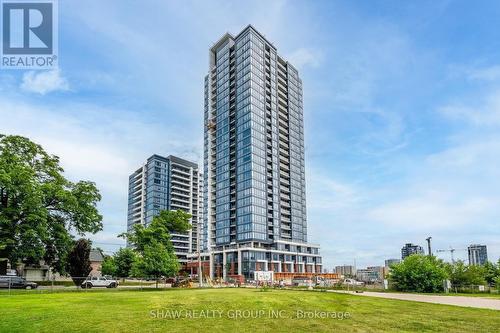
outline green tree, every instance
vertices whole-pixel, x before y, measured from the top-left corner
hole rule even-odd
[[[104,260],[101,266],[101,272],[103,275],[107,275],[116,276],[117,267],[116,265],[115,258],[112,256],[106,255],[105,257],[104,255]]]
[[[82,283],[92,270],[89,258],[91,249],[91,244],[89,240],[85,239],[78,239],[75,243],[68,255],[68,270],[71,277],[73,281],[76,286],[80,286]]]
[[[443,262],[432,256],[428,256],[415,254],[408,257],[400,263],[393,265],[389,274],[389,278],[394,288],[401,291],[422,292],[438,292],[443,291],[443,282],[447,277]]]
[[[463,261],[459,260],[452,264],[447,264],[446,268],[450,281],[453,286],[460,287],[465,287],[473,285],[482,285],[486,283],[485,278],[486,273],[484,267],[479,265],[466,265]]]
[[[120,248],[120,250],[116,253],[114,257],[114,261],[116,268],[116,276],[123,278],[130,277],[132,274],[132,267],[134,263],[137,259],[136,253],[130,248]]]
[[[176,275],[180,269],[180,265],[176,256],[174,253],[162,244],[157,242],[153,242],[150,244],[145,245],[142,253],[134,263],[132,267],[132,275],[138,277],[153,277],[156,281],[156,289],[158,286],[158,279],[162,277],[170,277]]]
[[[495,285],[498,291],[499,290],[500,292],[500,275],[498,276],[494,279],[494,281]]]
[[[71,182],[65,178],[57,156],[50,155],[39,145],[22,136],[6,136],[0,134],[0,243],[6,244],[5,253],[13,266],[20,261],[29,264],[37,263],[42,259],[57,271],[64,273],[65,263],[68,253],[72,245],[72,237],[70,232],[80,235],[87,233],[95,233],[102,230],[102,217],[98,212],[96,205],[100,201],[101,197],[94,183],[87,181]]]
[[[188,231],[191,227],[189,220],[192,215],[180,210],[164,210],[154,217],[151,223],[147,227],[141,224],[135,224],[132,232],[120,234],[120,236],[125,238],[134,246],[136,251],[141,252],[143,251],[145,245],[155,242],[162,244],[168,249],[172,249],[170,233],[183,233]]]
[[[161,210],[158,216],[153,217],[157,222],[162,225],[171,233],[181,233],[186,232],[191,229],[191,225],[188,220],[192,217],[190,214],[184,211],[180,210]]]
[[[172,276],[177,274],[180,268],[171,240],[171,233],[183,233],[188,231],[191,227],[189,220],[191,215],[183,211],[178,210],[176,211],[163,211],[158,215],[154,217],[151,223],[147,226],[140,224],[136,224],[131,232],[122,234],[119,236],[127,238],[128,242],[132,244],[137,254],[137,258],[132,266],[132,272],[134,276],[145,276],[158,278],[162,276]]]
[[[488,261],[487,261],[484,266],[485,274],[484,278],[488,284],[493,284],[496,277],[496,276],[500,276],[500,266],[495,264]]]

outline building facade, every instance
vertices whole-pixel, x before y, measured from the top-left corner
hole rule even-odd
[[[356,270],[355,266],[349,265],[344,265],[340,266],[336,266],[335,269],[335,273],[345,277],[354,277],[356,274]]]
[[[358,269],[356,272],[356,278],[360,281],[370,283],[380,282],[383,281],[385,274],[385,270],[383,266],[371,266],[373,267],[368,267],[365,269]]]
[[[252,27],[248,26],[236,36],[226,34],[209,50],[209,74],[205,77],[204,142],[204,233],[203,248],[210,253],[211,276],[243,275],[250,279],[254,271],[299,272],[321,272],[321,258],[319,254],[319,246],[307,243],[307,223],[306,214],[302,83],[297,71],[289,62],[279,56],[274,45]]]
[[[404,247],[401,250],[401,256],[403,261],[406,257],[407,257],[413,254],[424,254],[424,251],[422,246],[413,244],[411,243],[406,243]]]
[[[199,177],[197,164],[174,156],[163,157],[158,155],[152,155],[146,162],[129,177],[128,214],[127,228],[130,232],[134,225],[139,223],[147,226],[161,210],[184,210],[192,215],[190,221],[192,228],[187,234],[172,234],[172,242],[176,253],[181,263],[187,262],[187,253],[198,251],[198,203]]]
[[[401,262],[401,259],[397,259],[396,258],[392,259],[386,259],[385,262],[385,267],[390,268],[391,265],[397,264]]]
[[[488,260],[487,252],[487,248],[486,245],[483,245],[473,244],[468,247],[468,255],[469,265],[485,265]]]

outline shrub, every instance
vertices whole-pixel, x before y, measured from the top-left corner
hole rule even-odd
[[[401,291],[418,292],[443,292],[443,282],[448,277],[442,261],[433,257],[415,254],[408,257],[405,260],[398,264],[393,265],[389,277],[393,287],[397,290]]]

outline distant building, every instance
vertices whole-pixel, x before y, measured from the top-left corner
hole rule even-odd
[[[356,274],[356,270],[354,266],[350,265],[344,265],[340,266],[336,266],[335,269],[335,273],[343,276],[354,277]]]
[[[90,264],[92,269],[89,275],[96,276],[100,276],[101,274],[102,262],[103,264],[104,258],[101,252],[102,251],[100,251],[96,249],[92,249],[90,252],[89,257]]]
[[[366,282],[379,282],[383,280],[385,271],[383,266],[371,266],[373,267],[368,267],[365,269],[358,269],[356,272],[356,278],[361,281]]]
[[[468,253],[469,265],[484,265],[488,260],[487,253],[487,249],[486,245],[483,245],[473,244],[468,247]]]
[[[192,215],[190,222],[193,228],[185,233],[175,233],[171,235],[175,253],[181,263],[187,262],[187,254],[198,250],[197,242],[198,212],[199,173],[197,164],[171,155],[167,157],[152,154],[142,166],[129,176],[129,193],[127,230],[130,232],[135,224],[142,224],[147,226],[152,222],[153,218],[163,210],[182,210]]]
[[[33,281],[44,281],[49,280],[50,274],[50,267],[45,264],[43,260],[42,260],[37,263],[29,265],[21,264],[17,266],[17,273],[21,276],[28,280]]]
[[[396,259],[392,258],[394,259],[389,259],[385,260],[385,267],[390,268],[391,265],[400,263],[401,261],[401,259]]]
[[[407,257],[413,254],[424,254],[424,251],[422,246],[413,244],[411,243],[406,243],[404,247],[401,249],[401,253],[402,259],[403,260]]]

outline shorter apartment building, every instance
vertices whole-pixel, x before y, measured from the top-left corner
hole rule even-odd
[[[139,223],[147,226],[161,210],[182,210],[192,214],[191,220],[192,228],[189,232],[172,234],[172,241],[176,255],[181,263],[187,262],[187,254],[198,250],[198,201],[199,181],[198,164],[171,155],[167,157],[152,155],[145,163],[129,176],[128,215],[127,230],[131,231],[134,225]]]
[[[422,246],[413,244],[411,243],[406,243],[404,247],[401,250],[401,256],[403,261],[406,257],[407,257],[413,254],[424,254],[424,251]]]
[[[473,244],[468,247],[468,255],[469,265],[484,265],[488,261],[487,250],[487,246],[485,245]]]
[[[369,283],[379,282],[383,281],[385,274],[385,268],[382,266],[371,266],[373,267],[368,267],[365,269],[358,269],[356,273],[356,278],[361,281]]]
[[[335,269],[335,273],[345,277],[354,277],[356,274],[356,270],[355,266],[349,265],[344,265],[340,266],[336,266]]]
[[[390,268],[391,265],[397,264],[401,262],[401,259],[391,258],[393,259],[389,259],[385,260],[385,267]]]

